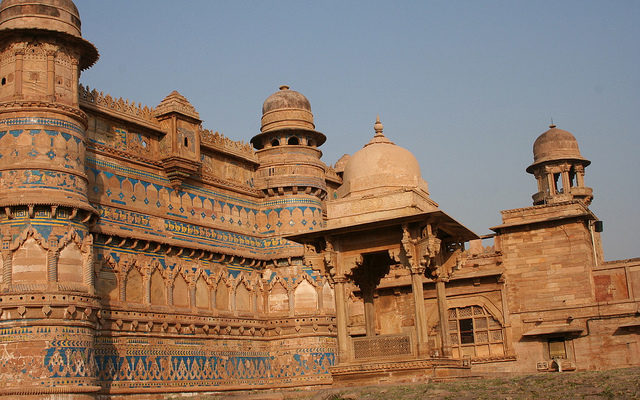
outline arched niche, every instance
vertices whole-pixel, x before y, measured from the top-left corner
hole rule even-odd
[[[189,290],[187,282],[181,274],[177,274],[179,275],[175,278],[173,290],[173,300],[174,306],[179,307],[189,307]]]
[[[315,288],[310,282],[305,279],[303,279],[296,288],[294,292],[294,297],[295,313],[307,313],[316,312],[318,304],[317,293]]]
[[[58,281],[65,283],[69,282],[82,283],[83,281],[83,256],[80,248],[75,241],[71,241],[61,250],[59,254],[57,267],[58,275]]]
[[[322,288],[322,304],[324,309],[333,311],[335,308],[334,290],[330,286],[329,282],[325,282]]]
[[[220,281],[217,286],[216,291],[216,309],[223,311],[229,311],[229,292],[228,288],[224,282]]]
[[[129,271],[127,275],[126,284],[125,299],[127,303],[142,304],[143,302],[143,282],[142,275],[137,268],[133,267]]]
[[[210,306],[210,289],[206,282],[204,277],[200,276],[196,282],[196,294],[195,298],[196,300],[196,307],[200,309],[208,309]]]
[[[236,311],[242,311],[246,312],[250,311],[250,293],[246,286],[241,282],[236,288]]]
[[[25,240],[13,254],[12,261],[12,283],[18,283],[47,282],[47,252],[38,242],[34,237],[30,237]]]
[[[273,285],[269,294],[268,300],[269,306],[269,312],[287,312],[289,309],[289,300],[288,293],[282,282],[278,281]]]
[[[152,305],[167,305],[166,294],[166,287],[164,279],[160,270],[156,268],[151,276],[150,287],[150,301]]]

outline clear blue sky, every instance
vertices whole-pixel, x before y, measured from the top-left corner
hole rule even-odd
[[[532,162],[532,142],[547,129],[550,118],[577,137],[583,156],[593,162],[586,170],[586,184],[594,189],[593,211],[605,222],[604,242],[606,259],[639,257],[640,193],[640,1],[326,1],[253,1],[75,0],[82,17],[83,36],[97,46],[102,57],[95,66],[82,74],[81,82],[115,96],[154,106],[174,89],[186,96],[199,112],[206,128],[219,131],[232,139],[247,141],[259,131],[262,101],[284,83],[310,98],[317,128],[328,137],[322,160],[331,165],[344,153],[354,153],[371,138],[376,114],[380,114],[387,137],[416,154],[433,198],[442,209],[479,234],[489,233],[489,227],[500,224],[499,210],[529,206],[537,183],[524,169]]]

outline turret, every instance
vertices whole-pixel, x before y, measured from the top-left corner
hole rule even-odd
[[[1,394],[13,398],[43,398],[53,393],[61,398],[88,398],[98,390],[93,352],[96,312],[99,308],[93,280],[93,238],[88,228],[96,213],[88,200],[88,183],[85,171],[85,148],[87,117],[78,105],[79,73],[97,60],[98,52],[92,44],[81,38],[79,12],[71,0],[3,0],[0,6],[0,233],[2,240],[0,298],[2,310],[4,357],[21,366],[10,372],[0,371]]]
[[[325,165],[320,159],[322,152],[317,148],[326,141],[325,135],[315,130],[310,103],[304,95],[283,85],[280,90],[268,97],[262,105],[261,133],[253,137],[251,142],[257,151],[260,165],[257,171],[257,186],[268,197],[279,201],[268,203],[276,212],[270,215],[268,223],[276,233],[289,233],[319,228],[322,221],[321,204],[320,200],[326,198]],[[282,213],[283,208],[289,210]]]
[[[571,133],[560,129],[552,124],[549,129],[537,138],[533,146],[534,162],[525,170],[535,176],[538,184],[538,192],[532,196],[534,205],[558,203],[573,200],[579,200],[589,205],[593,198],[592,189],[585,186],[584,181],[585,168],[591,162],[581,156],[577,141]]]

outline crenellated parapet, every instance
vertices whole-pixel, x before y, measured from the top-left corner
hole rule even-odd
[[[154,115],[155,110],[151,107],[120,98],[116,98],[95,89],[80,84],[78,88],[79,102],[81,106],[110,115],[128,120],[132,120],[150,128],[158,130],[160,126]]]

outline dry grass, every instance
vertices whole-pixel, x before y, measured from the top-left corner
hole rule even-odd
[[[197,397],[204,400],[225,399],[241,399],[298,400],[302,399],[325,400],[402,400],[435,399],[439,400],[452,399],[460,400],[483,399],[523,400],[528,399],[570,400],[575,399],[640,399],[640,368],[628,368],[616,370],[569,373],[549,373],[501,378],[481,379],[464,379],[452,381],[401,385],[392,385],[316,390],[297,390],[274,392],[249,392],[230,394],[230,393]]]

